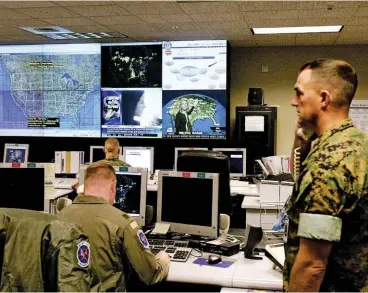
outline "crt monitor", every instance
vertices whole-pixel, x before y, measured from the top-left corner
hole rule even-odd
[[[28,161],[28,157],[29,145],[27,144],[5,144],[4,151],[4,156],[3,163],[27,163]]]
[[[94,162],[101,161],[99,160],[104,160],[106,156],[104,150],[104,146],[90,146],[90,164],[92,164]],[[122,147],[119,147],[119,154],[122,154]]]
[[[219,175],[214,173],[181,172],[173,171],[167,172],[159,172],[157,204],[157,223],[169,223],[171,232],[185,233],[195,235],[214,237],[218,237],[218,204],[219,182]]]
[[[220,152],[227,156],[228,156],[230,164],[230,176],[235,177],[246,176],[246,149],[244,148],[214,148],[213,151]]]
[[[152,147],[124,147],[123,150],[123,160],[131,166],[133,167],[140,168],[147,168],[150,174],[154,173],[154,148]]]
[[[33,210],[40,211],[44,211],[45,207],[45,169],[38,167],[28,168],[26,164],[21,164],[20,168],[11,168],[11,164],[5,164],[0,167],[0,176],[1,180],[0,189],[0,208],[12,208]]]
[[[177,147],[179,148],[175,148],[175,152],[174,167],[175,171],[176,169],[177,160],[179,156],[183,151],[196,150],[208,150],[208,148],[194,147]]]
[[[145,224],[146,195],[147,191],[147,180],[148,174],[147,169],[143,168],[125,167],[114,167],[117,179],[117,184],[116,197],[115,201],[114,206],[127,214],[135,219],[139,225],[144,226]]]

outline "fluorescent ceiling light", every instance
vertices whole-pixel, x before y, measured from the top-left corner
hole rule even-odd
[[[307,33],[319,33],[336,32],[340,32],[343,27],[343,25],[337,25],[335,26],[314,26],[292,27],[283,27],[261,28],[252,28],[252,30],[253,34],[257,35],[264,34],[286,34]]]

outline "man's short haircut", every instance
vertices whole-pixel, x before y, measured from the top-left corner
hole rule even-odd
[[[114,168],[110,165],[104,162],[96,162],[89,165],[90,166],[86,169],[85,176],[85,185],[88,185],[90,181],[93,182],[103,181],[110,180],[116,180],[116,177]]]
[[[353,99],[358,85],[358,80],[357,75],[353,67],[348,63],[346,61],[333,59],[318,59],[313,61],[308,62],[301,67],[300,72],[307,69],[312,69],[312,77],[315,73],[315,78],[318,80],[325,81],[329,82],[332,86],[338,90],[338,95],[334,105],[340,106],[345,105],[349,105]]]
[[[119,141],[115,138],[108,138],[105,142],[105,152],[110,153],[116,153],[114,152],[119,151],[119,145],[120,147]]]

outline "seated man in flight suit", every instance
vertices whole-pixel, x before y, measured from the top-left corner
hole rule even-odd
[[[20,209],[0,208],[0,292],[55,292],[59,291],[66,292],[85,292],[90,291],[91,280],[89,272],[90,246],[87,237],[80,228],[73,224],[62,220],[53,215],[40,212]]]
[[[112,206],[115,200],[116,190],[116,177],[114,169],[109,164],[102,162],[97,162],[92,164],[86,169],[84,185],[84,194],[77,197],[72,204],[63,209],[59,214],[59,216],[81,226],[87,234],[93,251],[91,256],[92,278],[92,290],[105,291],[125,291],[130,275],[135,271],[141,280],[147,285],[152,285],[166,278],[168,274],[170,263],[170,259],[165,252],[161,252],[154,256],[149,248],[149,243],[136,221],[125,213]]]

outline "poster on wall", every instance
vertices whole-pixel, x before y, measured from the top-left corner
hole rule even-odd
[[[351,104],[349,115],[353,122],[355,126],[366,133],[368,133],[368,122],[367,124],[368,118],[368,100],[353,100]]]

